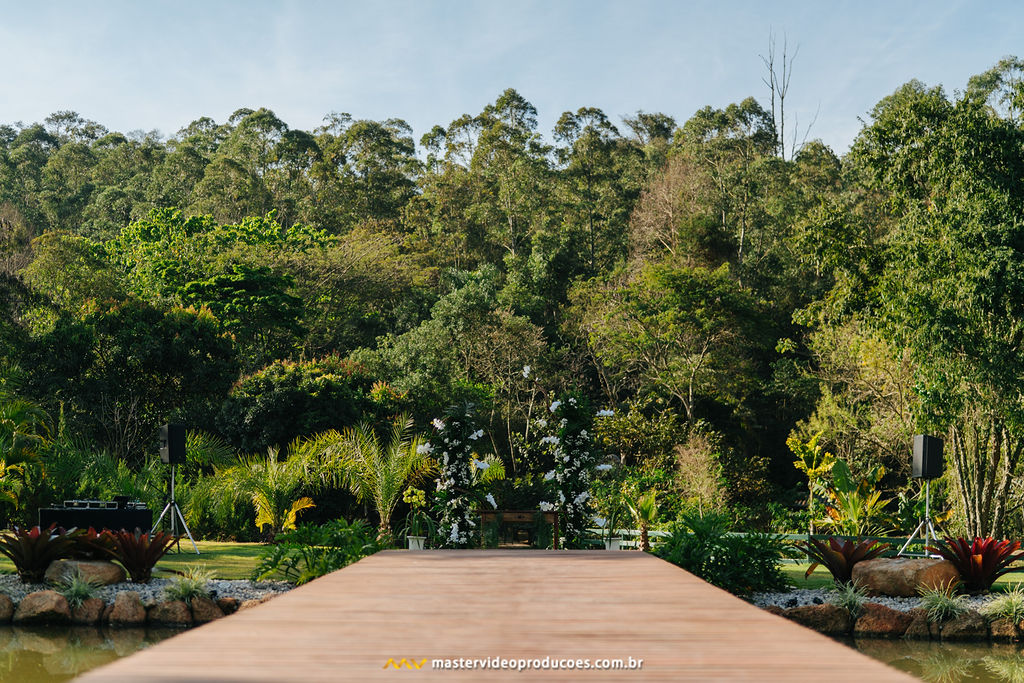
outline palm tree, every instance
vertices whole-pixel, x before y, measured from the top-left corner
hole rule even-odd
[[[7,396],[0,396],[0,499],[10,503],[17,509],[19,505],[21,491],[25,487],[26,466],[39,460],[40,453],[48,442],[49,430],[48,424],[49,418],[46,412],[33,402]]]
[[[625,497],[627,505],[634,519],[640,528],[641,536],[641,551],[650,551],[649,530],[657,516],[656,490],[650,490],[645,494],[637,497],[629,496]]]
[[[387,438],[382,441],[377,432],[370,424],[362,423],[343,432],[330,431],[311,438],[299,446],[299,451],[321,455],[316,459],[324,463],[323,476],[336,476],[360,501],[369,501],[377,511],[379,518],[379,537],[384,540],[390,533],[391,517],[406,487],[420,482],[435,471],[435,463],[426,448],[421,448],[421,440],[413,434],[413,420],[407,416],[401,415],[392,422]]]

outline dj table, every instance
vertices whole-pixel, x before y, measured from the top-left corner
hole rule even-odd
[[[137,528],[144,532],[150,531],[153,522],[152,511],[139,502],[129,503],[118,501],[65,501],[63,506],[56,506],[38,509],[38,518],[40,527],[45,528],[53,524],[66,529],[74,528],[85,529],[93,526],[97,531],[107,529],[115,531],[124,530],[133,531]]]

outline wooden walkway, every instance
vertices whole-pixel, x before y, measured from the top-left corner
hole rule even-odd
[[[80,677],[83,682],[273,681],[420,680],[561,680],[565,679],[747,681],[908,681],[913,679],[825,637],[752,606],[655,557],[637,552],[503,550],[499,551],[384,551],[290,592],[263,605],[189,631]],[[499,657],[510,659],[643,659],[640,670],[586,671],[437,670],[431,659],[489,659]],[[423,663],[420,670],[385,668],[389,660]]]

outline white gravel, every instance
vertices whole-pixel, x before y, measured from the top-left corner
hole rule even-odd
[[[279,581],[219,580],[209,580],[207,586],[213,598],[232,597],[237,598],[240,602],[250,599],[259,599],[272,594],[279,594],[294,588],[291,583]],[[96,595],[109,604],[113,603],[116,593],[123,591],[135,591],[139,593],[142,601],[147,607],[165,600],[164,589],[175,581],[174,579],[160,578],[153,578],[148,584],[124,582],[98,588]],[[0,593],[7,594],[17,605],[28,593],[54,588],[47,584],[23,584],[16,574],[0,574]]]
[[[827,603],[833,591],[821,587],[821,589],[798,589],[788,592],[777,592],[757,593],[752,596],[751,601],[756,605],[763,608],[772,605],[785,608]],[[920,598],[879,597],[866,597],[866,601],[884,605],[897,610],[906,611],[920,606]],[[967,600],[970,608],[976,610],[994,598],[990,596],[969,596]]]

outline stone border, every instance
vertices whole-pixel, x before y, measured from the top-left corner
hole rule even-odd
[[[120,591],[109,605],[101,598],[89,598],[76,608],[72,608],[64,596],[53,590],[43,590],[27,594],[17,605],[7,594],[0,594],[0,624],[12,624],[16,626],[41,625],[103,625],[113,627],[138,627],[147,625],[186,628],[209,622],[268,601],[280,593],[271,593],[259,599],[249,599],[241,602],[235,597],[223,597],[216,600],[206,597],[193,598],[189,603],[182,601],[163,601],[146,608],[138,591]]]
[[[900,611],[878,603],[865,602],[858,617],[854,617],[846,608],[831,604],[807,605],[785,609],[772,605],[762,609],[829,636],[845,636],[893,639],[898,638],[958,642],[973,641],[1024,642],[1024,622],[1014,623],[1003,618],[990,622],[976,610],[968,610],[957,618],[944,622],[929,622],[925,608],[915,608],[908,611]]]

